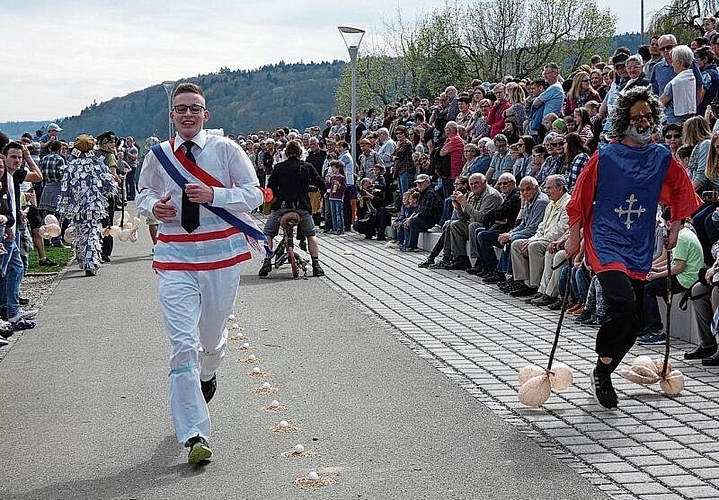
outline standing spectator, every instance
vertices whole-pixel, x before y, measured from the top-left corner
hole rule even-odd
[[[463,166],[464,142],[458,133],[458,127],[457,123],[453,121],[448,121],[444,129],[447,139],[439,153],[440,156],[449,156],[450,160],[450,168],[447,176],[442,175],[443,198],[449,197],[452,191],[454,179],[460,175]]]
[[[132,136],[126,137],[125,152],[124,158],[128,165],[128,171],[126,174],[126,194],[127,192],[126,200],[130,201],[134,201],[136,194],[137,172],[137,168],[139,156],[139,151]]]
[[[512,106],[505,96],[505,85],[498,82],[493,89],[496,99],[486,120],[490,127],[489,137],[492,138],[496,135],[502,132],[505,122],[504,112]]]
[[[42,218],[50,214],[58,216],[58,203],[61,187],[61,183],[66,165],[65,159],[60,155],[61,145],[60,141],[53,141],[49,147],[49,154],[44,157],[40,160],[39,167],[44,180],[44,185],[41,197],[38,205]],[[61,235],[51,240],[53,247],[64,247]],[[40,266],[47,265],[49,261],[47,258],[43,262],[39,262]]]
[[[685,45],[678,45],[671,50],[671,64],[676,75],[666,84],[660,97],[660,102],[665,108],[665,118],[667,123],[682,123],[696,113],[698,99],[696,93],[697,83],[691,67],[694,62],[694,57],[690,48]],[[703,85],[700,79],[699,85]]]
[[[589,74],[583,71],[577,71],[574,77],[564,105],[564,116],[571,116],[575,110],[585,105],[590,100],[600,101],[601,99],[598,93],[592,88]]]
[[[702,76],[702,82],[704,89],[704,94],[700,104],[697,106],[697,114],[701,116],[705,115],[706,110],[712,102],[716,99],[719,94],[719,72],[715,63],[714,53],[709,46],[699,48],[695,53],[695,57]]]
[[[559,81],[559,69],[556,63],[550,62],[544,66],[542,76],[549,86],[533,100],[533,107],[538,108],[543,105],[542,120],[551,113],[558,115],[562,112],[565,96],[561,83]],[[540,138],[543,138],[547,131],[546,127],[539,129]]]
[[[37,314],[37,310],[24,311],[20,308],[19,301],[20,286],[24,273],[24,267],[21,259],[18,238],[20,234],[17,229],[23,216],[21,209],[20,187],[23,182],[39,182],[43,180],[41,172],[31,157],[27,147],[17,142],[9,142],[3,150],[7,177],[7,183],[8,201],[11,206],[14,224],[5,227],[5,245],[7,252],[3,257],[4,276],[0,284],[0,307],[4,312],[8,321],[14,325],[14,329],[29,329],[35,326],[31,319]],[[26,164],[30,171],[21,167]]]
[[[676,38],[671,34],[664,34],[659,39],[659,47],[663,57],[661,61],[655,65],[650,80],[653,91],[655,95],[660,96],[665,92],[667,84],[676,77],[679,71],[677,71],[672,63],[672,51],[677,45]],[[703,82],[698,65],[693,59],[693,53],[690,61],[687,53],[682,49],[682,54],[683,64],[689,62],[689,67],[680,69],[680,71],[691,68],[696,88],[696,92],[693,94],[695,98],[695,104],[702,102],[704,91]],[[684,46],[690,54],[692,50]]]
[[[47,133],[41,137],[39,141],[40,145],[40,151],[39,153],[41,158],[48,154],[49,150],[48,148],[51,142],[59,140],[58,136],[59,132],[63,130],[55,123],[50,123],[47,128]]]
[[[622,89],[625,91],[637,86],[646,86],[651,84],[643,71],[642,57],[636,54],[631,56],[627,59],[625,67],[627,72],[628,80]]]
[[[576,133],[570,133],[565,136],[565,143],[564,147],[565,157],[569,162],[569,167],[567,171],[567,190],[571,193],[575,184],[577,179],[589,160],[590,152],[583,139]]]
[[[407,137],[407,130],[405,126],[399,125],[396,130],[397,141],[395,150],[392,158],[394,163],[393,168],[394,174],[398,182],[398,199],[401,199],[404,194],[411,186],[412,181],[416,174],[414,163],[412,159],[413,150],[413,146]],[[401,208],[397,205],[397,209]]]

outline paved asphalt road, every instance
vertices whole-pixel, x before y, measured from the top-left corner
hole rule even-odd
[[[176,444],[166,402],[167,344],[157,302],[148,241],[145,234],[139,244],[117,243],[113,261],[91,279],[70,268],[41,309],[37,328],[18,336],[0,365],[4,438],[0,444],[2,476],[0,499],[394,499],[590,499],[607,497],[578,473],[491,411],[399,341],[395,330],[349,301],[348,296],[322,279],[292,281],[287,268],[262,281],[256,277],[257,259],[245,266],[235,312],[243,339],[231,341],[231,349],[218,374],[218,392],[211,404],[214,432],[211,442],[215,455],[209,466],[194,469],[186,465],[186,450]],[[322,488],[298,488],[292,481],[313,470],[337,482]],[[283,418],[301,429],[294,433],[273,433],[272,426]],[[298,442],[316,456],[285,457]],[[253,392],[266,380],[279,389],[276,394],[264,395]],[[260,408],[276,398],[286,409],[274,412]],[[247,376],[254,365],[270,374],[266,379]],[[243,362],[252,353],[262,361],[255,365]],[[250,351],[238,350],[245,340],[252,346]]]

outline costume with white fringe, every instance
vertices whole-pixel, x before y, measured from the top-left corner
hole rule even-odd
[[[114,195],[117,189],[117,185],[106,166],[91,150],[84,152],[74,147],[71,158],[64,172],[57,209],[62,218],[69,219],[73,228],[73,238],[76,258],[81,269],[96,272],[101,263],[102,219],[107,218],[107,197]]]
[[[262,204],[263,196],[252,164],[244,151],[234,141],[202,131],[192,138],[194,163],[186,157],[182,139],[178,136],[159,145],[161,151],[152,150],[145,156],[138,183],[139,193],[136,198],[138,213],[154,219],[153,208],[161,198],[170,195],[168,203],[176,206],[177,214],[172,222],[160,222],[157,242],[154,248],[153,266],[159,277],[159,300],[171,344],[169,384],[171,409],[178,442],[182,444],[197,435],[209,440],[211,430],[209,413],[201,389],[200,380],[207,381],[214,376],[226,352],[227,335],[226,322],[233,309],[240,276],[240,263],[251,258],[251,250],[255,249],[264,257],[262,234],[247,213]],[[200,226],[190,234],[181,226],[182,196],[183,189],[160,162],[158,153],[188,182],[204,184],[213,188],[214,195],[211,203],[199,205]],[[221,215],[242,221],[238,228]]]

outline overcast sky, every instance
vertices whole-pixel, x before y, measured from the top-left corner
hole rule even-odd
[[[249,0],[206,0],[199,2],[156,0],[91,1],[3,0],[0,18],[4,59],[0,73],[1,95],[0,122],[50,119],[77,114],[94,100],[101,102],[168,80],[175,80],[216,71],[220,68],[251,69],[283,60],[288,62],[348,59],[347,51],[336,28],[340,25],[358,26],[371,32],[379,30],[383,19],[396,19],[398,9],[406,19],[427,12],[441,3],[437,0],[364,0],[360,2],[344,2],[320,0],[269,1]],[[619,18],[617,32],[640,31],[640,0],[597,0],[601,8],[609,7]],[[665,4],[667,0],[645,0],[646,17]]]

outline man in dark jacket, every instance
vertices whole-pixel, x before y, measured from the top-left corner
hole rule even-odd
[[[288,159],[275,165],[266,186],[271,189],[274,196],[270,214],[265,224],[264,230],[270,249],[272,248],[272,239],[278,234],[281,216],[288,212],[293,211],[298,213],[300,217],[300,229],[307,238],[308,248],[312,260],[313,276],[323,276],[324,272],[319,263],[318,256],[318,244],[316,236],[315,226],[311,213],[311,206],[308,193],[311,185],[319,188],[321,192],[325,192],[325,184],[315,169],[311,164],[301,160],[302,146],[298,140],[291,140],[285,148],[285,153]],[[271,257],[266,257],[259,272],[259,276],[267,276],[272,269]]]
[[[410,251],[419,251],[418,246],[419,233],[427,230],[433,227],[440,219],[443,206],[443,201],[439,194],[431,187],[431,178],[426,174],[418,174],[415,180],[415,185],[420,192],[417,208],[416,212],[407,220],[409,229],[410,239],[408,249]]]

